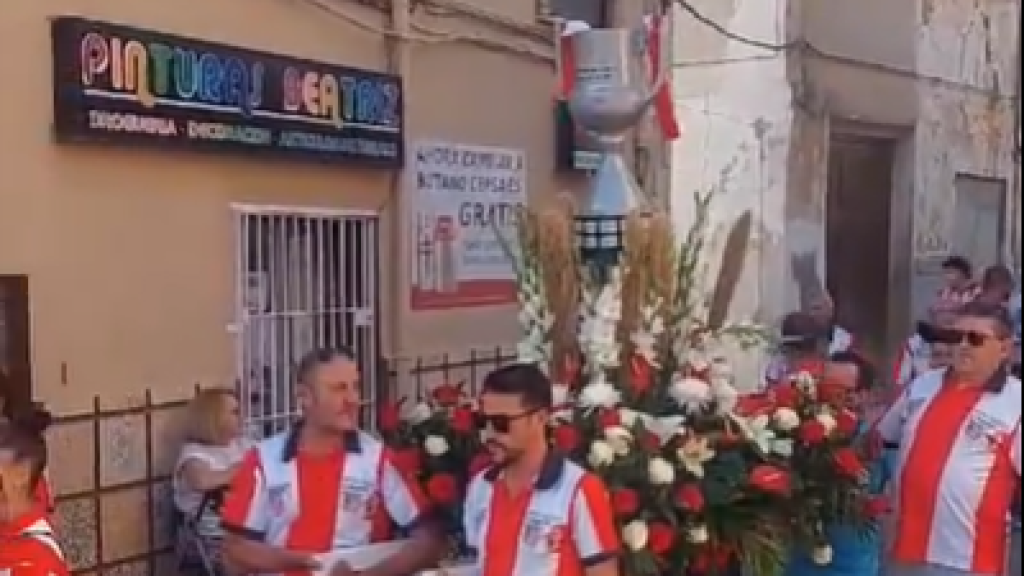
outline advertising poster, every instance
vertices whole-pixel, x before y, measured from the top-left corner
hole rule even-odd
[[[516,218],[520,207],[525,206],[527,198],[526,154],[522,151],[478,146],[432,142],[422,142],[414,145],[410,153],[408,189],[411,209],[412,265],[411,309],[420,311],[507,304],[516,302],[515,268],[502,243],[514,243]]]

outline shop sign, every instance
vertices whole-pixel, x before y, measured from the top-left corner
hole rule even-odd
[[[382,167],[400,167],[403,163],[403,96],[401,80],[398,76],[298,59],[117,25],[63,16],[52,22],[55,124],[57,139],[64,142],[93,142],[180,148],[201,151],[260,152],[270,156],[328,162],[352,162]]]
[[[515,246],[515,224],[518,213],[527,201],[526,153],[520,150],[421,141],[412,147],[409,170],[408,194],[411,213],[412,286],[410,303],[413,310],[434,310],[515,303],[517,299],[516,269],[506,250]]]
[[[601,159],[601,152],[596,142],[589,136],[577,127],[571,116],[567,103],[563,101],[557,101],[555,108],[556,165],[560,170],[573,171],[591,171],[596,170]]]

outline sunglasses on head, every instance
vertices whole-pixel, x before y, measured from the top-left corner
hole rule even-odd
[[[475,413],[475,419],[476,427],[480,430],[485,430],[489,428],[498,433],[505,434],[511,430],[512,423],[540,412],[539,408],[516,414],[493,414]]]

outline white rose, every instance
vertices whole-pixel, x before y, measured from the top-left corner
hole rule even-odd
[[[591,466],[595,468],[599,468],[611,464],[615,458],[615,452],[611,445],[602,440],[596,440],[591,444],[588,456],[588,461]]]
[[[709,533],[707,527],[704,525],[699,525],[688,528],[687,532],[687,538],[689,542],[696,544],[703,544],[709,541]]]
[[[628,455],[631,450],[631,445],[632,435],[629,430],[622,426],[613,426],[605,429],[604,432],[605,441],[611,446],[616,456],[622,457]]]
[[[821,413],[816,416],[816,420],[822,425],[827,433],[831,433],[835,428],[837,424],[835,418],[830,414],[825,413]]]
[[[811,553],[811,558],[814,563],[821,566],[831,564],[833,557],[833,550],[831,546],[827,544],[823,544],[814,548],[814,549]]]
[[[645,549],[647,546],[649,535],[647,524],[640,520],[634,520],[625,525],[622,530],[622,537],[623,541],[628,548],[633,551],[639,551]]]
[[[781,431],[786,432],[791,431],[800,426],[801,421],[799,415],[793,410],[789,408],[783,407],[776,410],[773,415],[773,420],[777,428]]]
[[[427,453],[432,456],[441,456],[449,451],[449,445],[446,439],[440,436],[428,436],[424,442],[424,447]]]
[[[666,459],[659,457],[652,458],[648,465],[648,476],[653,485],[667,485],[672,483],[675,479],[675,471],[672,465]]]
[[[618,411],[619,419],[625,427],[631,428],[636,425],[640,418],[640,414],[638,412],[628,408],[620,408]]]
[[[411,407],[404,415],[404,419],[414,425],[418,425],[430,419],[433,415],[433,411],[427,402],[419,402]]]

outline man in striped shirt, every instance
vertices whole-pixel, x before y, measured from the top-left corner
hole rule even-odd
[[[876,427],[884,442],[899,444],[899,459],[895,486],[896,522],[891,560],[887,571],[890,576],[997,576],[1003,573],[1007,554],[1008,519],[1013,495],[1021,480],[1021,381],[1009,374],[1008,362],[1012,341],[1012,328],[1005,308],[980,302],[966,305],[959,313],[953,327],[958,336],[953,364],[948,370],[932,370],[913,379],[883,416]]]
[[[341,549],[359,547],[391,539],[391,524],[397,524],[413,536],[397,554],[358,572],[362,576],[410,576],[435,564],[443,548],[440,536],[427,515],[428,505],[417,484],[402,475],[386,449],[377,439],[356,429],[361,402],[359,369],[350,351],[318,350],[304,357],[297,370],[299,402],[304,419],[285,432],[262,442],[243,459],[220,513],[226,534],[224,552],[229,564],[246,573],[306,576],[316,571],[336,576],[350,576],[358,573],[342,561],[329,566],[321,565],[325,554]]]

